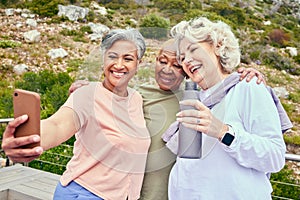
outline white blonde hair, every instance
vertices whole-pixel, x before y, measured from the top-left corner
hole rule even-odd
[[[241,56],[238,41],[231,29],[227,24],[221,21],[213,22],[204,17],[200,17],[187,21],[183,21],[174,26],[171,30],[170,33],[172,37],[186,37],[196,42],[208,42],[212,44],[215,49],[215,53],[220,57],[220,63],[224,71],[228,72],[232,72],[233,69],[239,65]]]

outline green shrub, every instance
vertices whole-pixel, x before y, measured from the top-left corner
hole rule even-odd
[[[21,46],[21,43],[19,42],[17,42],[9,40],[1,40],[0,43],[0,48],[13,48]]]
[[[114,20],[112,15],[110,14],[109,14],[105,16],[101,15],[99,15],[95,16],[94,21],[95,23],[99,23],[104,24],[109,27],[112,28],[114,23],[112,23],[116,20]]]
[[[224,22],[228,24],[229,26],[233,26],[233,24],[232,22],[217,14],[213,12],[202,11],[200,10],[195,9],[191,9],[187,11],[184,17],[184,20],[189,20],[198,17],[205,17],[212,21],[219,21],[219,20]]]
[[[48,117],[58,110],[60,106],[64,103],[68,96],[68,89],[73,80],[67,73],[63,72],[57,73],[49,70],[45,70],[37,73],[28,72],[23,75],[20,80],[15,82],[15,88],[18,88],[38,92],[41,97],[41,118],[43,119]],[[65,170],[65,166],[68,161],[72,155],[72,149],[75,138],[73,137],[67,141],[63,144],[45,152],[40,158],[29,163],[30,168],[31,167],[58,174],[62,174]],[[0,118],[9,117],[13,117],[12,102],[12,93],[13,89],[7,89],[3,90],[0,90],[1,97],[0,102]],[[3,89],[7,84],[5,85],[0,85]],[[70,143],[72,146],[68,146]],[[5,129],[1,127],[3,130]],[[2,130],[0,136],[1,137]]]
[[[299,64],[300,64],[300,54],[296,55],[298,56],[293,57],[294,61]]]
[[[46,118],[53,114],[60,106],[64,103],[68,96],[68,89],[70,85],[73,81],[71,77],[66,73],[62,72],[58,73],[49,70],[45,70],[37,73],[28,72],[23,75],[20,80],[18,80],[13,83],[14,87],[9,87],[10,83],[6,81],[1,81],[0,88],[1,88],[0,93],[1,96],[0,101],[0,118],[8,118],[13,117],[12,92],[14,88],[18,88],[38,92],[41,97],[41,119]],[[45,171],[49,171],[54,173],[61,174],[65,170],[65,166],[69,159],[72,154],[72,147],[66,148],[63,144],[57,147],[50,150],[45,153],[38,159],[34,161],[29,163],[29,166],[40,169]],[[0,128],[0,142],[5,126],[1,125]],[[73,137],[64,143],[73,145],[74,139]],[[58,154],[62,154],[65,152],[66,156],[58,156]],[[5,155],[0,155],[2,157]],[[43,160],[42,162],[38,160]]]
[[[88,33],[89,34],[93,33],[91,27],[89,26],[83,26],[81,27],[80,28],[80,32],[84,33]]]
[[[48,117],[54,113],[64,102],[68,96],[68,89],[70,85],[73,81],[71,77],[66,73],[62,72],[61,73],[57,73],[47,70],[45,70],[38,73],[29,72],[25,73],[20,81],[16,81],[15,86],[17,88],[33,91],[39,93],[41,96],[41,117],[44,118]]]
[[[291,144],[298,145],[300,146],[300,136],[296,135],[292,136],[284,135],[284,139],[287,144]]]
[[[279,183],[278,182],[282,182],[293,184],[299,184],[295,178],[293,176],[293,171],[288,169],[288,168],[287,164],[280,172],[272,174],[271,177],[271,181],[273,190],[272,195],[276,196],[285,197],[289,199],[299,199],[300,197],[300,189],[295,186],[288,185],[284,185]],[[291,187],[294,187],[292,190]],[[274,181],[279,181],[277,182],[276,182]]]
[[[0,0],[0,7],[3,8],[13,8],[17,7],[21,5],[21,3],[24,3],[20,0]]]
[[[26,5],[28,9],[32,11],[34,13],[44,17],[51,17],[57,15],[58,11],[58,5],[61,4],[63,5],[66,2],[63,0],[50,0],[52,1],[46,0],[31,0],[33,1],[28,1]]]
[[[73,137],[66,142],[58,146],[53,148],[46,151],[37,159],[29,163],[29,166],[34,168],[41,169],[44,171],[46,171],[57,174],[61,175],[66,169],[66,165],[71,158],[73,149],[73,147],[74,137]],[[71,145],[67,145],[68,141],[73,141]]]
[[[12,97],[13,89],[7,87],[6,86],[4,90],[2,89],[0,91],[1,98],[0,99],[0,118],[8,118],[13,117],[13,110]],[[0,87],[2,88],[4,87]]]
[[[170,26],[170,24],[169,20],[166,19],[155,14],[148,14],[150,15],[146,15],[141,21],[140,26],[140,31],[146,39],[147,38],[152,38],[159,39],[166,38],[168,33],[168,30]]]
[[[202,5],[201,1],[197,0],[191,0],[189,4],[189,8],[192,9],[197,9],[202,10]]]
[[[159,8],[161,10],[167,10],[169,11],[178,13],[178,12],[182,13],[186,12],[186,11],[189,6],[188,2],[187,1],[177,0],[154,0],[155,7]]]
[[[289,73],[296,75],[300,75],[300,68],[296,66],[291,58],[282,56],[282,55],[277,52],[271,51],[265,51],[260,53],[260,60],[265,64],[276,69],[280,70],[284,70],[288,72]]]
[[[206,12],[196,9],[191,9],[187,11],[184,16],[184,20],[189,20],[197,17],[204,16],[205,16]]]
[[[295,103],[299,103],[300,101],[300,90],[299,89],[294,92],[291,92],[289,95],[289,100],[293,101]]]
[[[284,108],[289,116],[290,119],[293,123],[298,124],[300,123],[300,115],[297,113],[299,112],[296,107],[295,104],[287,103],[285,101],[281,101],[282,104]],[[297,130],[297,127],[293,127],[296,128]],[[294,98],[296,98],[295,96]]]
[[[48,90],[44,95],[43,102],[45,105],[49,105],[50,106],[46,109],[50,110],[48,112],[44,112],[44,117],[48,117],[50,116],[61,107],[64,102],[68,97],[68,89],[70,85],[71,84],[67,84],[59,85],[61,84],[56,84],[52,86],[51,90]]]
[[[1,81],[7,79],[7,73],[12,73],[13,71],[13,66],[9,64],[0,64],[0,73],[1,71],[0,75],[0,79]]]
[[[57,24],[68,21],[70,20],[65,16],[60,16],[56,15],[50,18],[45,22],[48,24],[53,24],[51,23]]]
[[[95,20],[96,14],[92,11],[90,10],[87,15],[86,18],[87,21],[92,22]]]
[[[68,61],[67,73],[68,72],[70,72],[77,71],[80,66],[84,61],[81,59],[72,59]]]
[[[242,8],[231,6],[226,3],[223,3],[217,2],[212,4],[212,7],[207,11],[216,13],[219,15],[233,22],[235,28],[236,27],[241,25],[245,25],[244,24],[246,20],[246,16],[244,11]]]
[[[251,27],[256,30],[260,30],[263,29],[263,25],[261,21],[262,20],[257,19],[251,15],[246,18],[246,23],[245,21],[246,26]]]
[[[296,27],[293,27],[296,25],[293,25],[297,22],[291,21],[287,20],[289,21],[285,21],[283,25],[284,27],[290,30],[292,30]]]
[[[82,26],[80,30],[74,30],[64,29],[59,33],[65,36],[71,36],[74,41],[78,42],[82,42],[87,43],[89,39],[85,38],[85,35],[86,31],[91,32],[91,31],[90,27],[88,30],[87,26],[84,26],[83,28]]]
[[[61,34],[65,36],[76,36],[78,33],[79,32],[75,30],[71,30],[64,28],[64,29],[60,31],[60,35]]]
[[[114,10],[119,10],[120,12],[124,12],[130,14],[128,13],[132,13],[132,9],[133,10],[137,8],[137,5],[134,0],[105,0],[100,2],[106,6],[104,7]]]

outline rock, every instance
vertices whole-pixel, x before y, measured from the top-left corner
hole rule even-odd
[[[13,71],[18,75],[22,75],[24,73],[28,71],[28,66],[24,64],[19,64],[13,67]]]
[[[24,11],[20,8],[16,8],[18,9],[15,9],[15,12],[18,14],[22,13]],[[26,10],[25,12],[27,12]]]
[[[90,7],[95,11],[93,12],[98,13],[105,16],[106,15],[108,14],[107,9],[104,7],[99,6],[99,4],[93,1],[90,5]]]
[[[27,19],[26,22],[26,24],[32,27],[37,27],[37,21],[33,19]]]
[[[102,36],[104,35],[100,34],[93,33],[89,35],[88,34],[88,38],[92,41],[102,40]]]
[[[266,25],[271,25],[272,24],[271,21],[267,20],[269,21],[264,21],[263,24]]]
[[[36,30],[32,30],[24,33],[24,38],[27,43],[32,43],[41,41],[40,40],[40,32]]]
[[[97,24],[90,22],[87,24],[90,26],[93,33],[102,34],[107,33],[110,29],[106,26],[102,24]]]
[[[16,27],[17,29],[18,27],[18,29],[22,27],[24,25],[20,22],[17,22]]]
[[[131,18],[130,21],[131,22],[135,25],[138,26],[138,21],[134,19]]]
[[[286,48],[289,52],[290,56],[292,56],[293,57],[298,55],[297,50],[297,48],[293,47],[286,47]]]
[[[63,48],[60,48],[56,49],[51,49],[48,53],[47,55],[50,56],[51,59],[60,58],[66,57],[68,54]]]
[[[5,9],[5,13],[7,16],[11,16],[14,15],[15,10],[11,8],[7,9]]]
[[[289,92],[285,89],[287,88],[281,87],[274,87],[273,90],[276,96],[280,98],[288,98],[289,94]]]
[[[106,26],[101,24],[97,24],[90,22],[88,25],[90,26],[93,33],[88,36],[92,41],[101,40],[104,34],[108,32],[110,29]]]
[[[87,8],[83,8],[78,6],[70,5],[68,6],[58,5],[59,10],[58,15],[59,16],[66,16],[71,21],[76,21],[81,18],[82,19],[84,19],[87,15],[89,11],[89,9]]]
[[[21,13],[21,17],[25,18],[29,18],[29,14],[27,13]]]

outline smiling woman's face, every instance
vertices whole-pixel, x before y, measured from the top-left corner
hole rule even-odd
[[[139,62],[137,54],[137,48],[134,43],[129,41],[121,40],[116,42],[105,52],[104,59],[104,73],[105,77],[104,82],[105,87],[111,91],[118,90],[126,90],[129,81],[136,73]]]
[[[184,78],[184,73],[182,67],[178,62],[176,58],[176,53],[172,51],[168,50],[162,50],[156,59],[155,76],[156,81],[160,88],[161,89],[166,91],[171,90],[177,90],[180,86]]]
[[[180,52],[179,58],[182,64],[184,70],[187,75],[203,89],[206,89],[211,87],[223,79],[224,75],[221,70],[221,65],[212,45],[207,42],[193,42],[187,38],[183,38],[180,43]]]

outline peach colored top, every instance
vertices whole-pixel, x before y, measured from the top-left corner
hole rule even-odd
[[[67,165],[67,168],[61,178],[61,184],[65,186],[73,180],[91,192],[106,200],[135,200],[139,198],[143,179],[148,149],[150,144],[150,136],[145,124],[142,107],[142,98],[140,94],[131,88],[128,88],[128,97],[121,97],[116,95],[103,87],[102,83],[94,82],[87,86],[79,88],[71,95],[63,106],[73,109],[78,116],[80,121],[80,130],[75,134],[76,140],[74,145],[73,156]]]

